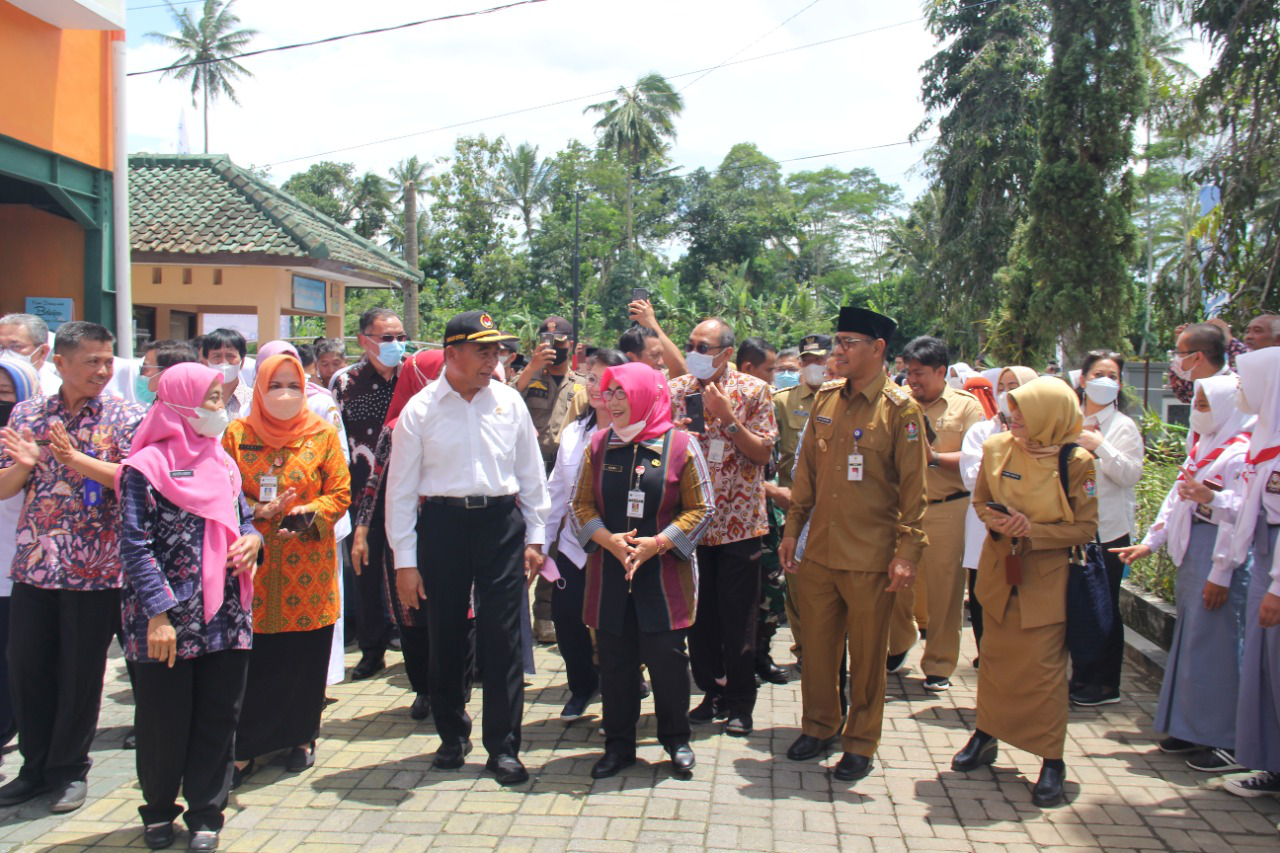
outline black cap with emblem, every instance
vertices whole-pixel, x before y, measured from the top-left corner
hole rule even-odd
[[[831,350],[832,342],[831,336],[822,334],[810,334],[801,339],[799,346],[799,351],[802,356],[808,354],[819,356],[827,356]]]
[[[845,306],[841,308],[838,321],[837,331],[864,334],[889,342],[895,332],[897,324],[893,319],[865,308]]]
[[[458,314],[448,321],[445,331],[445,345],[469,343],[497,343],[509,340],[515,340],[516,336],[505,334],[499,331],[487,311],[471,311]]]

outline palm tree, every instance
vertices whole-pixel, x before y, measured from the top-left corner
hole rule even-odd
[[[376,173],[367,172],[355,182],[350,197],[352,212],[356,219],[352,227],[355,232],[366,239],[373,240],[387,227],[389,215],[392,206],[386,181]]]
[[[418,200],[423,191],[423,184],[429,167],[414,155],[391,169],[391,177],[387,187],[393,192],[399,192],[399,198],[395,200],[403,205],[403,252],[406,263],[416,272],[419,268],[419,239],[410,239],[409,235],[419,235],[418,214]],[[418,304],[418,279],[406,282],[404,290],[404,324],[406,333],[411,340],[417,340],[419,315]]]
[[[627,245],[634,247],[633,186],[641,165],[647,158],[664,151],[668,140],[674,141],[676,134],[674,120],[681,114],[684,105],[683,98],[661,74],[651,73],[639,79],[634,88],[619,87],[612,100],[588,106],[584,111],[600,113],[601,117],[594,126],[600,133],[600,145],[614,151],[620,159],[627,163],[626,230]]]
[[[501,201],[519,212],[524,223],[526,243],[531,246],[534,214],[547,202],[555,175],[555,165],[551,159],[538,160],[538,146],[523,143],[514,149],[507,145],[497,179],[495,191]]]
[[[177,10],[171,0],[165,0],[179,35],[151,32],[146,37],[157,40],[180,52],[172,68],[162,74],[180,80],[190,79],[193,107],[199,92],[203,99],[204,153],[208,154],[209,102],[224,95],[234,104],[239,104],[232,81],[241,76],[253,77],[252,73],[230,58],[241,54],[251,39],[259,33],[255,29],[236,29],[241,19],[230,10],[235,0],[204,0],[203,10],[199,20],[194,19],[190,9]]]

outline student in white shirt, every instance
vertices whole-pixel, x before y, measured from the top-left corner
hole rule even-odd
[[[1096,457],[1098,482],[1092,485],[1097,494],[1099,514],[1098,535],[1103,547],[1112,599],[1113,629],[1101,655],[1089,664],[1073,660],[1070,693],[1071,702],[1079,707],[1119,703],[1121,674],[1124,651],[1123,626],[1119,610],[1119,588],[1126,568],[1114,551],[1129,546],[1135,533],[1136,501],[1135,487],[1142,475],[1144,456],[1143,440],[1139,428],[1122,410],[1125,401],[1122,394],[1124,358],[1115,352],[1096,350],[1086,355],[1081,365],[1080,386],[1077,390],[1082,400],[1084,425],[1078,444]]]

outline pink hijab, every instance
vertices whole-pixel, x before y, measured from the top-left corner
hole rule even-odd
[[[125,466],[141,472],[155,490],[183,511],[205,518],[201,571],[205,622],[211,621],[224,602],[227,557],[230,546],[241,535],[238,502],[242,486],[241,474],[218,440],[198,435],[187,420],[192,409],[200,407],[213,382],[221,380],[217,371],[198,363],[183,363],[164,370],[157,388],[157,405],[152,405],[136,430],[129,456],[123,461],[116,476],[117,493]],[[241,601],[248,607],[252,597],[252,580],[249,572],[240,576]]]
[[[625,390],[631,408],[630,419],[631,425],[643,419],[647,425],[632,441],[639,442],[660,436],[674,428],[671,414],[672,404],[667,382],[662,373],[639,361],[609,368],[603,374],[601,386],[607,390],[615,381]]]
[[[256,357],[258,363],[262,363],[268,358],[274,355],[286,354],[300,360],[300,356],[295,346],[284,340],[274,340],[260,346]],[[308,399],[319,395],[332,396],[325,388],[308,379],[303,388]]]

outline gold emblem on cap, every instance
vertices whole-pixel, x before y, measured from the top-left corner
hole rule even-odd
[[[660,460],[656,459],[652,459],[651,462],[651,466],[655,468],[660,467]]]
[[[479,321],[482,326],[487,329],[491,329],[494,327],[494,323],[490,316],[486,313],[480,315]]]

